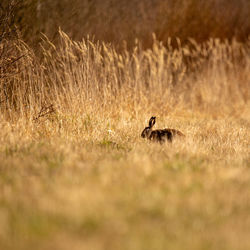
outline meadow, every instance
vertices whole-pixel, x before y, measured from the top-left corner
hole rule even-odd
[[[50,249],[71,250],[160,250],[205,249],[246,250],[250,248],[249,236],[250,230],[250,201],[249,197],[250,179],[250,38],[244,41],[213,38],[200,42],[188,37],[184,44],[180,38],[169,38],[163,42],[158,40],[156,35],[152,34],[152,47],[146,48],[138,38],[129,50],[125,47],[117,49],[114,44],[88,37],[76,42],[59,28],[57,43],[42,35],[39,53],[20,38],[1,40],[0,75],[0,249],[7,250]],[[145,140],[139,136],[152,115],[157,116],[156,128],[174,128],[183,132],[187,137],[163,145]]]

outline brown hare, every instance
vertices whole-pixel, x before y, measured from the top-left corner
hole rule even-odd
[[[169,142],[173,142],[172,141],[175,136],[179,136],[184,137],[185,135],[181,132],[175,129],[169,129],[171,128],[164,129],[152,130],[153,127],[156,121],[156,117],[151,117],[149,121],[149,126],[144,129],[141,134],[141,135],[142,138],[146,138],[150,140],[162,143],[166,141],[167,139]]]

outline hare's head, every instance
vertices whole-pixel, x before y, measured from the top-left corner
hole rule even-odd
[[[151,134],[153,126],[154,126],[156,117],[151,117],[149,121],[149,126],[144,129],[141,134],[141,137],[144,138],[149,138]]]

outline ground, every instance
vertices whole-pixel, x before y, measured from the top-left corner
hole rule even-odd
[[[140,138],[140,134],[150,117],[144,117],[139,120],[120,116],[107,120],[105,114],[91,117],[77,115],[73,118],[57,113],[51,118],[41,119],[35,122],[17,122],[14,127],[8,122],[1,123],[0,138],[0,248],[8,250],[21,249],[76,249],[97,250],[106,249],[113,250],[141,249],[145,250],[186,249],[223,249],[230,250],[250,248],[249,236],[250,230],[250,201],[249,197],[250,179],[249,124],[247,120],[231,117],[217,118],[188,113],[184,118],[176,113],[163,117],[159,117],[156,127],[161,128],[165,126],[178,129],[187,135],[185,139],[177,139],[173,143],[157,144]]]

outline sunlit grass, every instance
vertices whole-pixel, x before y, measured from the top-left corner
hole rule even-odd
[[[62,45],[57,48],[45,39],[43,60],[38,62],[30,49],[23,43],[18,44],[17,51],[24,49],[27,53],[27,59],[14,65],[17,74],[8,76],[1,93],[1,97],[8,96],[1,105],[0,145],[0,248],[8,250],[25,249],[94,249],[122,249],[162,250],[169,249],[249,249],[250,208],[249,191],[250,186],[249,123],[249,62],[248,45],[238,44],[226,45],[218,41],[210,41],[203,47],[197,44],[195,50],[181,47],[177,50],[166,48],[156,41],[153,50],[143,51],[136,47],[132,54],[125,52],[119,55],[111,46],[85,41],[76,44],[61,32]],[[140,135],[152,114],[157,116],[156,128],[170,127],[181,131],[187,136],[162,145],[142,139]],[[189,54],[193,59],[186,65],[184,54]],[[204,61],[203,56],[209,52],[211,56]],[[52,104],[53,110],[47,108]]]
[[[47,133],[50,126],[57,127],[57,121],[40,124],[39,133],[31,124],[27,133],[23,127],[13,131],[1,142],[0,150],[1,170],[0,184],[1,188],[1,229],[0,233],[2,249],[31,249],[35,247],[39,249],[68,249],[69,246],[75,249],[163,249],[168,248],[181,249],[185,246],[191,249],[208,249],[212,247],[226,249],[245,249],[249,248],[248,231],[250,226],[248,193],[250,177],[249,172],[249,129],[237,120],[229,122],[223,119],[218,121],[211,119],[203,121],[190,118],[184,121],[172,116],[172,124],[179,127],[187,135],[186,139],[160,145],[143,140],[139,136],[138,127],[144,126],[134,119],[123,129],[123,133],[119,133],[119,123],[113,126],[112,134],[108,133],[95,137],[93,130],[104,129],[101,123],[88,131],[93,138],[85,137],[85,129],[75,134],[75,130],[85,119],[79,118],[78,123],[71,127],[61,128],[67,130],[67,135],[54,131],[52,135]],[[2,139],[4,134],[1,129]]]

